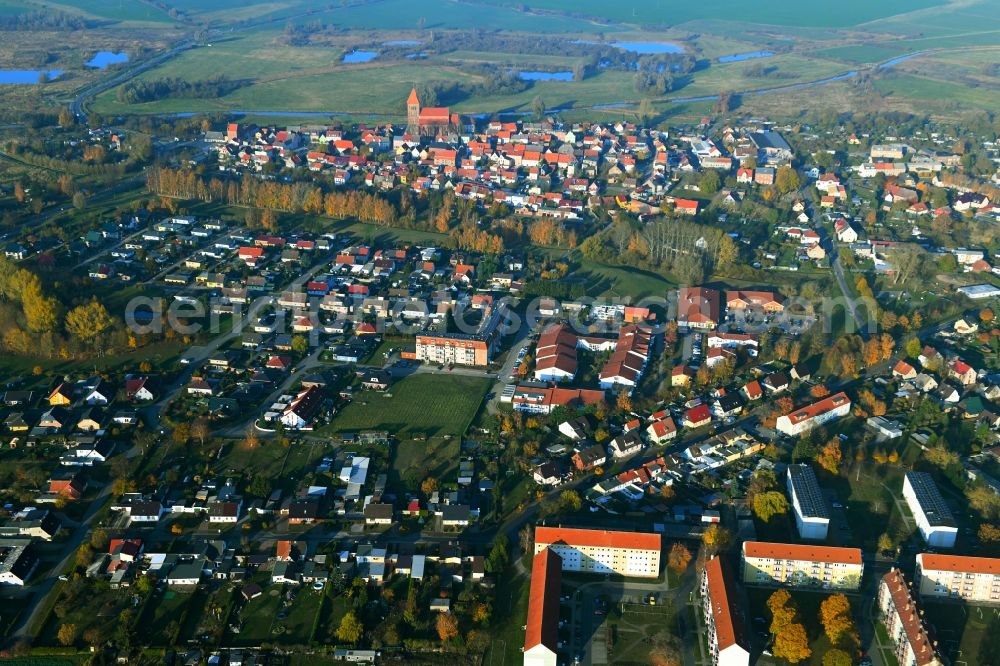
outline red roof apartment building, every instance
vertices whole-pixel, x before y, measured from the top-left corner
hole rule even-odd
[[[898,663],[904,666],[943,666],[932,642],[922,623],[920,612],[915,600],[912,596],[902,573],[894,568],[883,576],[879,584],[878,599],[879,616],[884,626]]]
[[[744,629],[743,612],[740,608],[736,597],[737,593],[734,582],[728,568],[724,566],[720,558],[716,556],[707,562],[701,581],[701,590],[707,634],[713,666],[748,666],[750,655]]]
[[[548,548],[560,555],[563,571],[605,574],[611,573],[631,577],[655,578],[659,575],[662,541],[659,534],[540,526],[535,529],[535,554],[539,553]]]
[[[787,435],[798,435],[820,425],[849,414],[851,406],[851,401],[845,393],[841,392],[795,410],[789,414],[778,417],[775,429]]]
[[[1000,558],[989,558],[930,553],[921,553],[916,556],[915,586],[921,597],[947,598],[975,603],[1000,603]]]
[[[536,553],[533,559],[526,626],[523,662],[524,666],[557,666],[557,650],[560,594],[562,565],[560,555],[547,548]]]

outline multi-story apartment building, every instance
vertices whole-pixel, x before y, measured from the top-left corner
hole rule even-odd
[[[538,526],[535,531],[535,554],[548,547],[561,557],[562,571],[605,574],[612,573],[624,576],[656,578],[659,574],[662,543],[660,535],[653,533],[625,532],[574,528]]]
[[[561,564],[559,556],[550,549],[545,549],[535,554],[532,567],[528,611],[525,630],[525,642],[523,652],[523,666],[556,666],[558,659],[557,651],[561,578]]]
[[[950,548],[954,546],[957,535],[957,525],[950,510],[930,475],[924,472],[911,471],[906,473],[904,481],[903,494],[908,506],[916,521],[921,535],[929,546],[943,548]]]
[[[482,320],[475,333],[457,333],[417,334],[415,355],[418,360],[430,363],[463,365],[480,367],[488,365],[500,343],[500,325],[504,319],[504,307],[486,308],[482,315]]]
[[[728,568],[724,566],[721,559],[716,556],[706,563],[701,582],[701,591],[707,635],[713,666],[749,666],[749,644],[746,638],[743,611],[738,607],[737,592]]]
[[[441,334],[437,335],[421,334],[416,337],[416,359],[430,363],[463,365],[470,366],[487,366],[491,357],[491,349],[488,342],[475,336],[455,334]]]
[[[825,500],[823,496],[815,475],[811,467],[805,464],[789,465],[787,472],[787,486],[795,517],[797,529],[801,538],[813,540],[824,540],[827,536],[830,519]]]
[[[996,604],[1000,603],[1000,559],[929,553],[920,553],[916,557],[915,585],[921,597],[938,597],[962,600],[968,602]]]
[[[849,414],[851,407],[851,401],[845,393],[841,392],[795,410],[789,414],[781,416],[777,419],[776,428],[779,432],[792,436],[804,433],[818,426]]]
[[[894,650],[894,655],[900,666],[944,666],[941,661],[922,623],[919,610],[902,574],[898,569],[894,568],[883,576],[879,584],[878,597],[879,618],[883,623]]]
[[[742,548],[743,582],[751,584],[782,585],[797,587],[848,590],[857,590],[860,586],[863,573],[862,553],[860,549],[814,545],[754,542],[744,542]]]

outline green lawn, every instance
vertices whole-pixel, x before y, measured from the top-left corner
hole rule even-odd
[[[530,585],[530,579],[526,576],[518,576],[513,572],[515,568],[511,567],[499,578],[493,616],[495,619],[490,631],[492,642],[483,659],[483,664],[492,664],[514,666],[523,662],[522,648],[524,644],[524,631],[522,627],[526,619]]]
[[[667,293],[677,287],[675,282],[657,273],[624,266],[613,266],[582,258],[577,269],[571,277],[575,279],[581,279],[585,282],[588,295],[596,297],[630,297],[637,299],[652,297],[666,297]]]
[[[891,98],[899,97],[908,100],[945,100],[951,104],[961,107],[973,106],[979,108],[994,109],[1000,92],[997,88],[985,86],[974,88],[953,82],[906,74],[896,74],[877,80],[875,86],[878,91]]]
[[[370,392],[358,392],[354,398],[334,419],[330,425],[320,430],[319,434],[375,430],[386,430],[402,439],[424,436],[428,438],[450,436],[461,437],[474,417],[491,382],[486,379],[444,373],[440,374],[416,374],[401,380],[384,393]]]
[[[402,441],[398,443],[393,452],[389,483],[394,486],[402,482],[410,492],[416,491],[421,480],[430,477],[445,480],[449,473],[457,467],[460,445],[457,439],[450,440],[433,440],[425,442],[411,441]]]
[[[986,606],[959,605],[952,603],[925,603],[923,607],[927,623],[934,628],[943,654],[948,657],[954,657],[960,649],[960,656],[952,663],[979,664],[994,664],[1000,656],[1000,642],[995,638],[1000,627],[1000,610]]]
[[[273,586],[266,589],[262,595],[246,603],[238,615],[242,626],[240,633],[232,637],[231,642],[235,645],[258,645],[263,642],[274,642],[299,645],[307,643],[314,619],[321,603],[322,593],[313,590],[307,586],[293,588],[294,599],[288,602],[285,598],[286,587]]]
[[[179,592],[168,588],[164,593],[150,600],[143,617],[137,626],[141,641],[149,645],[167,646],[171,644],[172,637],[170,633],[173,629],[173,623],[180,623],[187,605],[193,602],[194,595],[189,592]]]
[[[71,13],[84,13],[90,16],[107,20],[137,22],[170,23],[174,21],[164,11],[140,0],[62,0],[48,2],[53,8]]]

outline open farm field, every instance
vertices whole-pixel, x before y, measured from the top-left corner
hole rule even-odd
[[[728,20],[778,25],[839,27],[850,26],[923,8],[939,7],[944,3],[940,0],[886,0],[876,3],[860,0],[847,0],[834,4],[822,5],[787,2],[783,0],[767,0],[757,3],[747,3],[736,0],[717,0],[711,3],[690,3],[673,0],[626,0],[610,4],[601,0],[576,0],[571,8],[574,13],[623,23],[676,25],[709,17],[725,16]],[[529,9],[556,11],[567,8],[566,0],[526,0],[522,5]],[[506,0],[484,0],[489,4],[506,4]]]

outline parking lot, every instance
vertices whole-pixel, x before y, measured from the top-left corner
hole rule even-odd
[[[609,581],[596,581],[580,584],[574,592],[564,596],[563,606],[569,608],[569,619],[560,627],[560,639],[567,657],[567,663],[591,666],[623,662],[647,662],[653,636],[659,632],[676,632],[676,617],[667,582]]]

